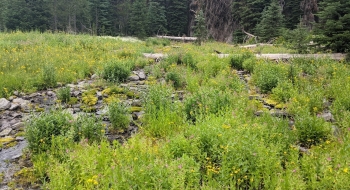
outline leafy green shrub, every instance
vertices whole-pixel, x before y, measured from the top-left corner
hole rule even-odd
[[[54,66],[50,65],[45,65],[42,69],[41,78],[37,79],[39,80],[34,82],[34,86],[35,86],[40,90],[44,89],[49,88],[55,87],[57,84],[56,70],[55,70]]]
[[[283,82],[279,82],[277,86],[273,89],[272,90],[272,95],[271,95],[273,99],[279,102],[283,102],[285,103],[296,94],[296,90],[294,89],[293,84],[287,81],[281,81]]]
[[[100,142],[104,135],[104,126],[102,122],[95,117],[96,116],[91,117],[87,115],[79,115],[79,117],[72,124],[74,133],[73,140],[77,142],[78,142],[83,139],[88,139],[89,142]]]
[[[113,82],[123,82],[126,80],[130,73],[130,68],[129,68],[121,63],[115,62],[109,62],[104,66],[102,74],[102,78],[108,81]]]
[[[65,88],[60,88],[57,93],[57,97],[59,101],[60,100],[65,103],[68,103],[69,102],[71,97],[70,94],[70,88],[68,87],[63,87]]]
[[[245,52],[245,53],[238,55],[234,55],[231,57],[229,62],[230,62],[231,67],[237,69],[237,70],[241,70],[245,69],[243,67],[243,63],[245,60],[250,58],[251,56],[252,58],[252,54],[248,52]]]
[[[165,78],[167,82],[171,81],[173,86],[177,89],[183,87],[184,85],[183,79],[181,78],[180,74],[176,73],[178,72],[171,71],[167,73]]]
[[[306,114],[304,114],[300,117],[296,118],[295,125],[297,132],[299,142],[302,146],[307,147],[311,147],[311,145],[315,145],[325,140],[329,137],[331,130],[330,123],[327,123],[323,118],[319,118],[315,116],[310,116]]]
[[[146,46],[150,46],[159,45],[166,46],[170,45],[170,40],[166,39],[151,38],[147,38],[146,41]]]
[[[185,65],[190,67],[190,68],[194,69],[198,68],[196,67],[196,63],[192,55],[193,54],[187,53],[182,57],[182,61],[184,65],[185,63]]]
[[[26,129],[26,138],[28,141],[28,146],[30,150],[34,153],[39,153],[44,152],[50,148],[51,144],[51,140],[52,136],[65,135],[69,131],[70,127],[70,121],[72,120],[71,115],[61,111],[55,111],[48,113],[42,113],[38,115],[34,116],[28,121]]]
[[[282,65],[278,65],[270,63],[265,63],[267,64],[259,64],[254,70],[254,72],[252,76],[253,81],[256,86],[260,88],[260,89],[263,93],[267,93],[271,92],[271,90],[277,86],[279,82],[286,80],[287,76],[287,74],[286,67],[285,69]]]
[[[188,97],[186,99],[184,103],[184,111],[186,115],[187,120],[190,121],[195,122],[199,119],[205,117],[206,115],[213,114],[218,114],[226,108],[230,107],[232,102],[229,91],[221,91],[217,89],[206,88],[202,88],[197,92],[194,93]]]
[[[242,68],[245,70],[251,72],[249,73],[253,73],[254,69],[254,65],[255,66],[257,61],[258,61],[255,57],[251,57],[249,58],[244,60],[242,64]]]
[[[112,126],[112,129],[117,131],[120,130],[124,130],[128,127],[130,122],[130,118],[128,114],[128,109],[126,105],[121,102],[113,102],[109,104],[108,109],[109,118],[111,122]]]

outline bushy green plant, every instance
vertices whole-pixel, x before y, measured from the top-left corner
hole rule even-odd
[[[147,38],[146,41],[146,46],[159,45],[166,46],[170,45],[170,40],[166,39],[151,38]]]
[[[166,81],[168,82],[170,81],[174,87],[175,88],[177,89],[183,87],[184,85],[183,78],[182,80],[181,75],[176,72],[172,71],[171,71],[167,73],[165,77]]]
[[[252,55],[250,52],[244,52],[243,54],[235,55],[234,55],[231,57],[229,62],[232,68],[234,68],[238,70],[242,70],[244,69],[243,64],[244,61],[249,58],[253,56]]]
[[[74,141],[78,142],[83,139],[87,139],[90,142],[100,142],[104,135],[104,125],[100,120],[95,117],[91,117],[87,115],[79,115],[77,119],[75,119],[77,120],[72,122],[73,132],[74,130],[73,139]]]
[[[30,150],[34,153],[39,153],[44,152],[50,148],[51,144],[51,140],[52,136],[65,135],[69,131],[70,127],[70,122],[72,119],[71,115],[61,111],[53,111],[49,113],[43,113],[34,116],[29,120],[25,129],[26,134],[26,138],[28,142],[28,146]]]
[[[38,79],[38,81],[36,81],[34,85],[40,90],[43,89],[55,87],[57,84],[56,70],[54,66],[52,65],[45,65],[42,69],[41,78]]]
[[[117,131],[122,130],[124,130],[128,127],[130,122],[130,118],[128,113],[128,109],[127,107],[124,103],[120,102],[113,102],[108,105],[108,111],[110,122],[111,120],[112,129]]]
[[[192,54],[188,53],[187,53],[182,57],[182,61],[187,67],[188,65],[191,69],[195,69],[197,68],[196,66],[196,62],[193,57]]]
[[[310,147],[324,141],[330,136],[331,128],[330,123],[327,123],[323,118],[319,118],[315,116],[310,116],[307,114],[302,114],[301,117],[296,118],[295,125],[297,131],[298,139],[299,143],[303,146],[306,147]]]
[[[130,74],[130,68],[129,68],[121,63],[117,62],[110,62],[106,64],[105,63],[102,74],[102,78],[108,81],[113,82],[124,82]]]
[[[287,81],[282,81],[281,83],[280,81],[276,87],[272,89],[272,95],[271,95],[273,99],[279,102],[283,102],[286,103],[290,99],[296,94],[296,90],[294,88],[293,84]]]
[[[278,85],[278,83],[284,80],[286,80],[287,76],[287,72],[286,68],[282,65],[278,65],[271,63],[263,63],[256,67],[252,76],[253,81],[256,86],[260,88],[261,92],[265,93],[269,93],[274,88]]]
[[[184,103],[184,111],[186,115],[186,119],[189,121],[195,122],[199,119],[207,117],[206,116],[206,115],[213,114],[218,114],[226,108],[230,107],[232,102],[232,100],[230,97],[229,91],[222,91],[217,89],[203,88],[198,91],[187,97]]]
[[[244,60],[242,64],[242,68],[245,70],[251,72],[249,73],[253,73],[254,69],[254,65],[255,66],[257,61],[258,61],[255,57],[251,57],[249,58]]]
[[[69,102],[71,97],[70,94],[70,88],[68,87],[65,87],[58,89],[57,96],[58,100],[60,100],[62,102],[67,103]]]

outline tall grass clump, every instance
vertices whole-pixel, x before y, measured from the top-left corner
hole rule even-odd
[[[254,72],[252,76],[252,79],[255,85],[260,88],[261,92],[266,93],[267,93],[271,92],[273,88],[277,87],[278,83],[283,81],[287,79],[287,74],[288,72],[285,66],[271,63],[262,63],[254,69]]]
[[[56,87],[57,83],[56,69],[55,68],[53,65],[45,65],[42,69],[41,77],[37,82],[37,87],[39,90],[42,89],[51,88]]]
[[[34,153],[39,153],[44,152],[50,148],[51,144],[51,140],[53,136],[66,135],[70,128],[70,123],[72,120],[72,116],[67,113],[60,111],[53,111],[49,113],[42,113],[38,115],[34,116],[29,120],[25,129],[26,134],[26,138],[28,142],[28,149]]]
[[[99,142],[104,138],[105,128],[104,124],[97,118],[94,116],[83,115],[79,115],[75,121],[71,123],[73,132],[73,139],[75,142],[79,142],[83,139],[87,139],[90,143],[95,142]]]
[[[113,131],[119,131],[124,130],[128,128],[130,122],[130,118],[128,113],[128,109],[126,105],[124,103],[115,101],[108,105],[108,109],[109,119],[110,119]]]
[[[238,70],[242,70],[244,69],[243,64],[245,60],[250,58],[254,56],[249,52],[244,52],[243,54],[235,55],[231,56],[229,62],[232,68],[234,68]]]
[[[66,87],[58,89],[57,96],[58,100],[62,101],[60,102],[68,103],[70,101],[71,95],[70,89],[69,87]]]
[[[119,62],[115,62],[114,61],[110,62],[109,61],[106,65],[105,63],[102,73],[102,78],[110,82],[124,82],[130,74],[130,68],[126,66],[126,65]]]

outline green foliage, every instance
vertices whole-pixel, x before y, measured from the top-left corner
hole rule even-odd
[[[301,117],[296,119],[295,124],[297,132],[298,138],[299,143],[304,147],[310,147],[319,143],[326,140],[329,136],[330,134],[331,128],[329,123],[325,122],[323,118],[318,118],[314,116],[301,115],[303,116]]]
[[[38,89],[43,89],[55,87],[57,84],[56,70],[55,69],[53,65],[45,65],[42,69],[42,73],[41,78],[36,85]]]
[[[319,43],[319,45],[324,46],[323,50],[331,50],[335,52],[348,52],[350,48],[349,43],[350,45],[350,2],[346,0],[336,1],[336,2],[329,0],[325,0],[320,3],[321,7],[318,13],[319,21],[316,25],[316,29],[315,33],[318,35],[315,37],[315,41]]]
[[[281,65],[277,65],[272,63],[261,63],[263,64],[259,64],[259,66],[255,67],[252,77],[253,80],[255,85],[260,88],[261,92],[265,93],[269,93],[274,88],[278,85],[278,83],[283,81],[286,80],[287,76],[287,69]]]
[[[292,30],[288,30],[284,35],[284,37],[287,41],[288,43],[288,47],[292,48],[290,49],[294,49],[299,53],[307,53],[310,40],[310,33],[307,28],[300,23],[301,24],[298,24],[296,29]]]
[[[284,20],[283,16],[281,12],[281,7],[278,5],[277,0],[272,0],[270,5],[266,8],[263,11],[261,20],[257,26],[256,25],[256,30],[258,35],[262,41],[268,41],[272,39],[281,35],[281,28],[282,30],[284,24]]]
[[[203,89],[199,89],[199,91],[194,93],[188,97],[186,99],[184,103],[184,111],[186,115],[186,118],[188,121],[195,122],[198,120],[203,119],[208,115],[213,114],[219,114],[227,108],[228,108],[232,105],[232,100],[228,91],[224,92],[217,89],[205,88],[201,88]]]
[[[111,122],[112,126],[112,129],[116,132],[122,130],[124,130],[128,128],[130,122],[130,118],[128,113],[128,109],[126,105],[124,103],[120,102],[113,102],[108,105],[108,110],[109,118]]]
[[[145,38],[147,34],[146,32],[147,26],[147,13],[146,8],[147,8],[145,0],[137,0],[133,2],[131,12],[130,24],[130,28],[133,34],[139,38]]]
[[[93,115],[93,117],[86,115],[79,115],[77,119],[71,123],[73,131],[73,139],[75,142],[79,142],[83,139],[87,139],[90,143],[95,142],[99,142],[103,139],[104,135],[104,130],[105,128],[103,123],[95,117]]]
[[[230,58],[230,63],[231,67],[237,69],[237,70],[241,70],[245,69],[243,67],[243,62],[247,59],[251,58],[253,55],[251,53],[247,52],[244,53],[239,55],[235,55]]]
[[[242,68],[245,70],[251,72],[249,73],[253,73],[255,65],[256,65],[258,61],[255,57],[252,57],[245,59],[242,64]],[[238,66],[240,66],[239,64]]]
[[[177,36],[188,33],[186,31],[188,19],[187,12],[188,8],[188,4],[186,1],[180,0],[174,0],[170,2],[166,10],[167,16],[166,14],[168,26],[168,31],[170,35],[172,35]]]
[[[119,62],[110,62],[106,64],[105,63],[102,74],[102,78],[108,81],[113,82],[124,82],[130,74],[130,69],[125,65]]]
[[[206,38],[207,32],[205,18],[204,14],[202,10],[200,10],[195,16],[195,20],[196,24],[194,28],[195,32],[195,36],[197,37],[196,43],[199,45],[203,44],[202,43]]]
[[[182,79],[180,74],[176,72],[172,71],[171,71],[167,73],[165,77],[166,81],[168,82],[170,81],[172,83],[173,87],[177,89],[183,87],[184,85],[183,79]]]
[[[290,100],[290,99],[296,95],[296,92],[292,83],[287,81],[282,81],[281,83],[280,81],[276,87],[272,89],[272,95],[271,95],[273,99],[279,102],[283,102],[285,103]]]
[[[50,149],[51,145],[51,140],[53,136],[66,135],[70,128],[70,122],[72,119],[70,115],[64,112],[60,111],[53,111],[49,113],[42,113],[36,116],[34,116],[29,120],[25,129],[26,134],[26,138],[28,141],[28,147],[32,153],[39,153],[44,152]]]
[[[69,87],[63,87],[65,88],[60,88],[57,93],[57,97],[59,101],[60,100],[62,102],[66,103],[70,102],[70,97],[71,99],[70,92],[71,94],[70,89]]]
[[[167,24],[166,16],[165,7],[160,4],[160,3],[154,1],[150,1],[152,2],[149,2],[147,15],[148,23],[147,22],[148,31],[147,31],[149,35],[164,34],[168,33],[166,28]]]
[[[146,41],[146,46],[152,46],[156,45],[169,46],[170,44],[170,40],[166,39],[152,38],[147,38]]]

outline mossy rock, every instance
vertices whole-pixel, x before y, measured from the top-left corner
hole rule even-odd
[[[35,110],[37,112],[44,112],[46,110],[44,108],[36,107]]]
[[[10,137],[3,137],[5,138],[0,138],[0,143],[4,144],[5,143],[9,143],[16,140],[14,139],[16,138]]]
[[[95,112],[96,110],[96,108],[92,106],[82,105],[80,108],[85,112],[92,113],[90,112]]]
[[[4,146],[5,149],[7,149],[15,146],[19,143],[17,141],[13,141],[9,143]]]
[[[268,98],[264,99],[263,99],[266,104],[270,105],[275,107],[278,103],[279,104],[277,101],[270,99],[266,99]]]
[[[286,105],[282,103],[278,104],[275,106],[275,108],[280,109],[286,108]]]
[[[130,113],[137,112],[138,112],[142,111],[142,107],[130,107],[129,109]]]
[[[139,97],[139,94],[132,91],[128,91],[127,93],[126,91],[126,96],[129,98],[134,98],[139,99],[140,95]]]
[[[77,103],[78,102],[78,98],[74,97],[71,97],[68,103],[66,104],[70,105],[73,105]]]

